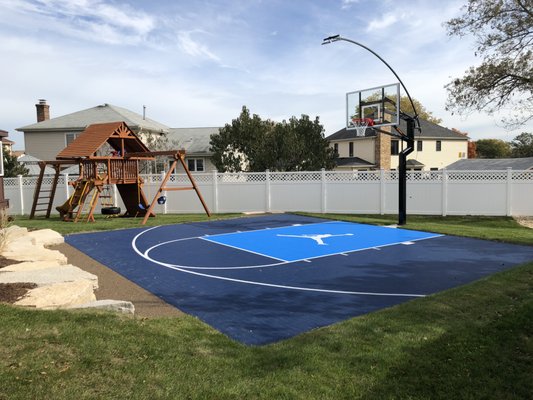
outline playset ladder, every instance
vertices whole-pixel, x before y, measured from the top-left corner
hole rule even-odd
[[[101,207],[113,207],[114,205],[114,196],[112,195],[113,187],[110,185],[103,185],[102,188],[100,195],[100,203]]]
[[[39,162],[40,170],[39,176],[36,185],[32,207],[30,215],[30,219],[35,218],[35,212],[46,211],[45,217],[50,218],[50,215],[57,186],[60,170],[59,164],[52,164],[55,170],[55,174],[53,179],[51,189],[42,190],[42,185],[44,177],[45,169],[48,163],[44,162]]]

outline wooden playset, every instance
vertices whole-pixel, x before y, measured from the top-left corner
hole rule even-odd
[[[162,198],[161,194],[165,191],[182,190],[195,190],[198,197],[207,215],[211,215],[197,186],[184,161],[185,152],[178,150],[151,152],[123,121],[90,125],[70,144],[58,154],[55,161],[43,161],[39,163],[41,170],[37,181],[30,218],[34,218],[37,212],[45,212],[45,217],[50,218],[61,167],[68,164],[79,165],[79,178],[73,182],[74,192],[65,203],[55,208],[63,220],[76,222],[83,220],[94,222],[94,213],[100,201],[102,213],[110,215],[121,213],[120,209],[113,204],[111,186],[115,184],[127,211],[121,216],[130,217],[143,217],[142,224],[145,224],[148,218],[155,215],[153,210],[158,199]],[[166,156],[174,159],[152,201],[149,204],[143,191],[144,182],[139,173],[140,162],[152,160],[157,156]],[[169,187],[165,186],[180,162],[192,186],[180,187]],[[55,169],[50,188],[43,191],[42,184],[46,165]]]

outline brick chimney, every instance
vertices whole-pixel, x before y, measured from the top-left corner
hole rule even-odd
[[[37,122],[40,122],[45,121],[50,119],[49,105],[47,104],[45,99],[39,99],[39,103],[37,105],[36,103],[37,115]]]
[[[375,144],[375,163],[377,168],[386,170],[390,170],[391,166],[391,137],[385,133],[377,132]],[[385,127],[386,128],[390,129],[391,128]]]

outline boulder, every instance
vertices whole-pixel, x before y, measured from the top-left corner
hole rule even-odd
[[[50,229],[40,229],[42,230],[32,231],[27,233],[27,236],[32,240],[34,244],[38,245],[49,246],[56,245],[64,243],[64,239],[62,235]]]
[[[34,307],[40,309],[70,308],[74,306],[91,302],[96,300],[91,282],[87,280],[79,280],[77,281],[57,283],[29,290],[23,298],[13,304],[26,307]]]
[[[4,272],[27,271],[31,271],[40,269],[57,268],[65,265],[61,264],[56,260],[46,261],[40,260],[42,261],[28,261],[22,262],[15,264],[10,265],[1,269],[0,273]]]
[[[98,288],[98,277],[79,268],[72,265],[61,265],[56,267],[30,270],[9,271],[5,272],[0,268],[0,283],[30,282],[42,286],[50,285],[58,283],[68,282],[84,280],[90,282],[94,290]]]

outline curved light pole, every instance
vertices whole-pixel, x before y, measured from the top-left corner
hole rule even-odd
[[[407,143],[406,148],[399,153],[399,207],[398,224],[403,226],[406,222],[406,201],[407,195],[406,184],[407,180],[406,163],[407,155],[411,153],[414,149],[414,136],[415,124],[417,129],[421,132],[420,124],[417,111],[413,101],[406,87],[398,75],[388,63],[378,54],[367,46],[353,40],[345,38],[339,35],[335,35],[323,39],[322,45],[332,43],[338,41],[345,41],[361,47],[370,52],[374,55],[387,66],[397,79],[403,88],[410,102],[414,112],[414,117],[398,110],[400,118],[406,121],[407,127],[407,135],[400,138]]]

